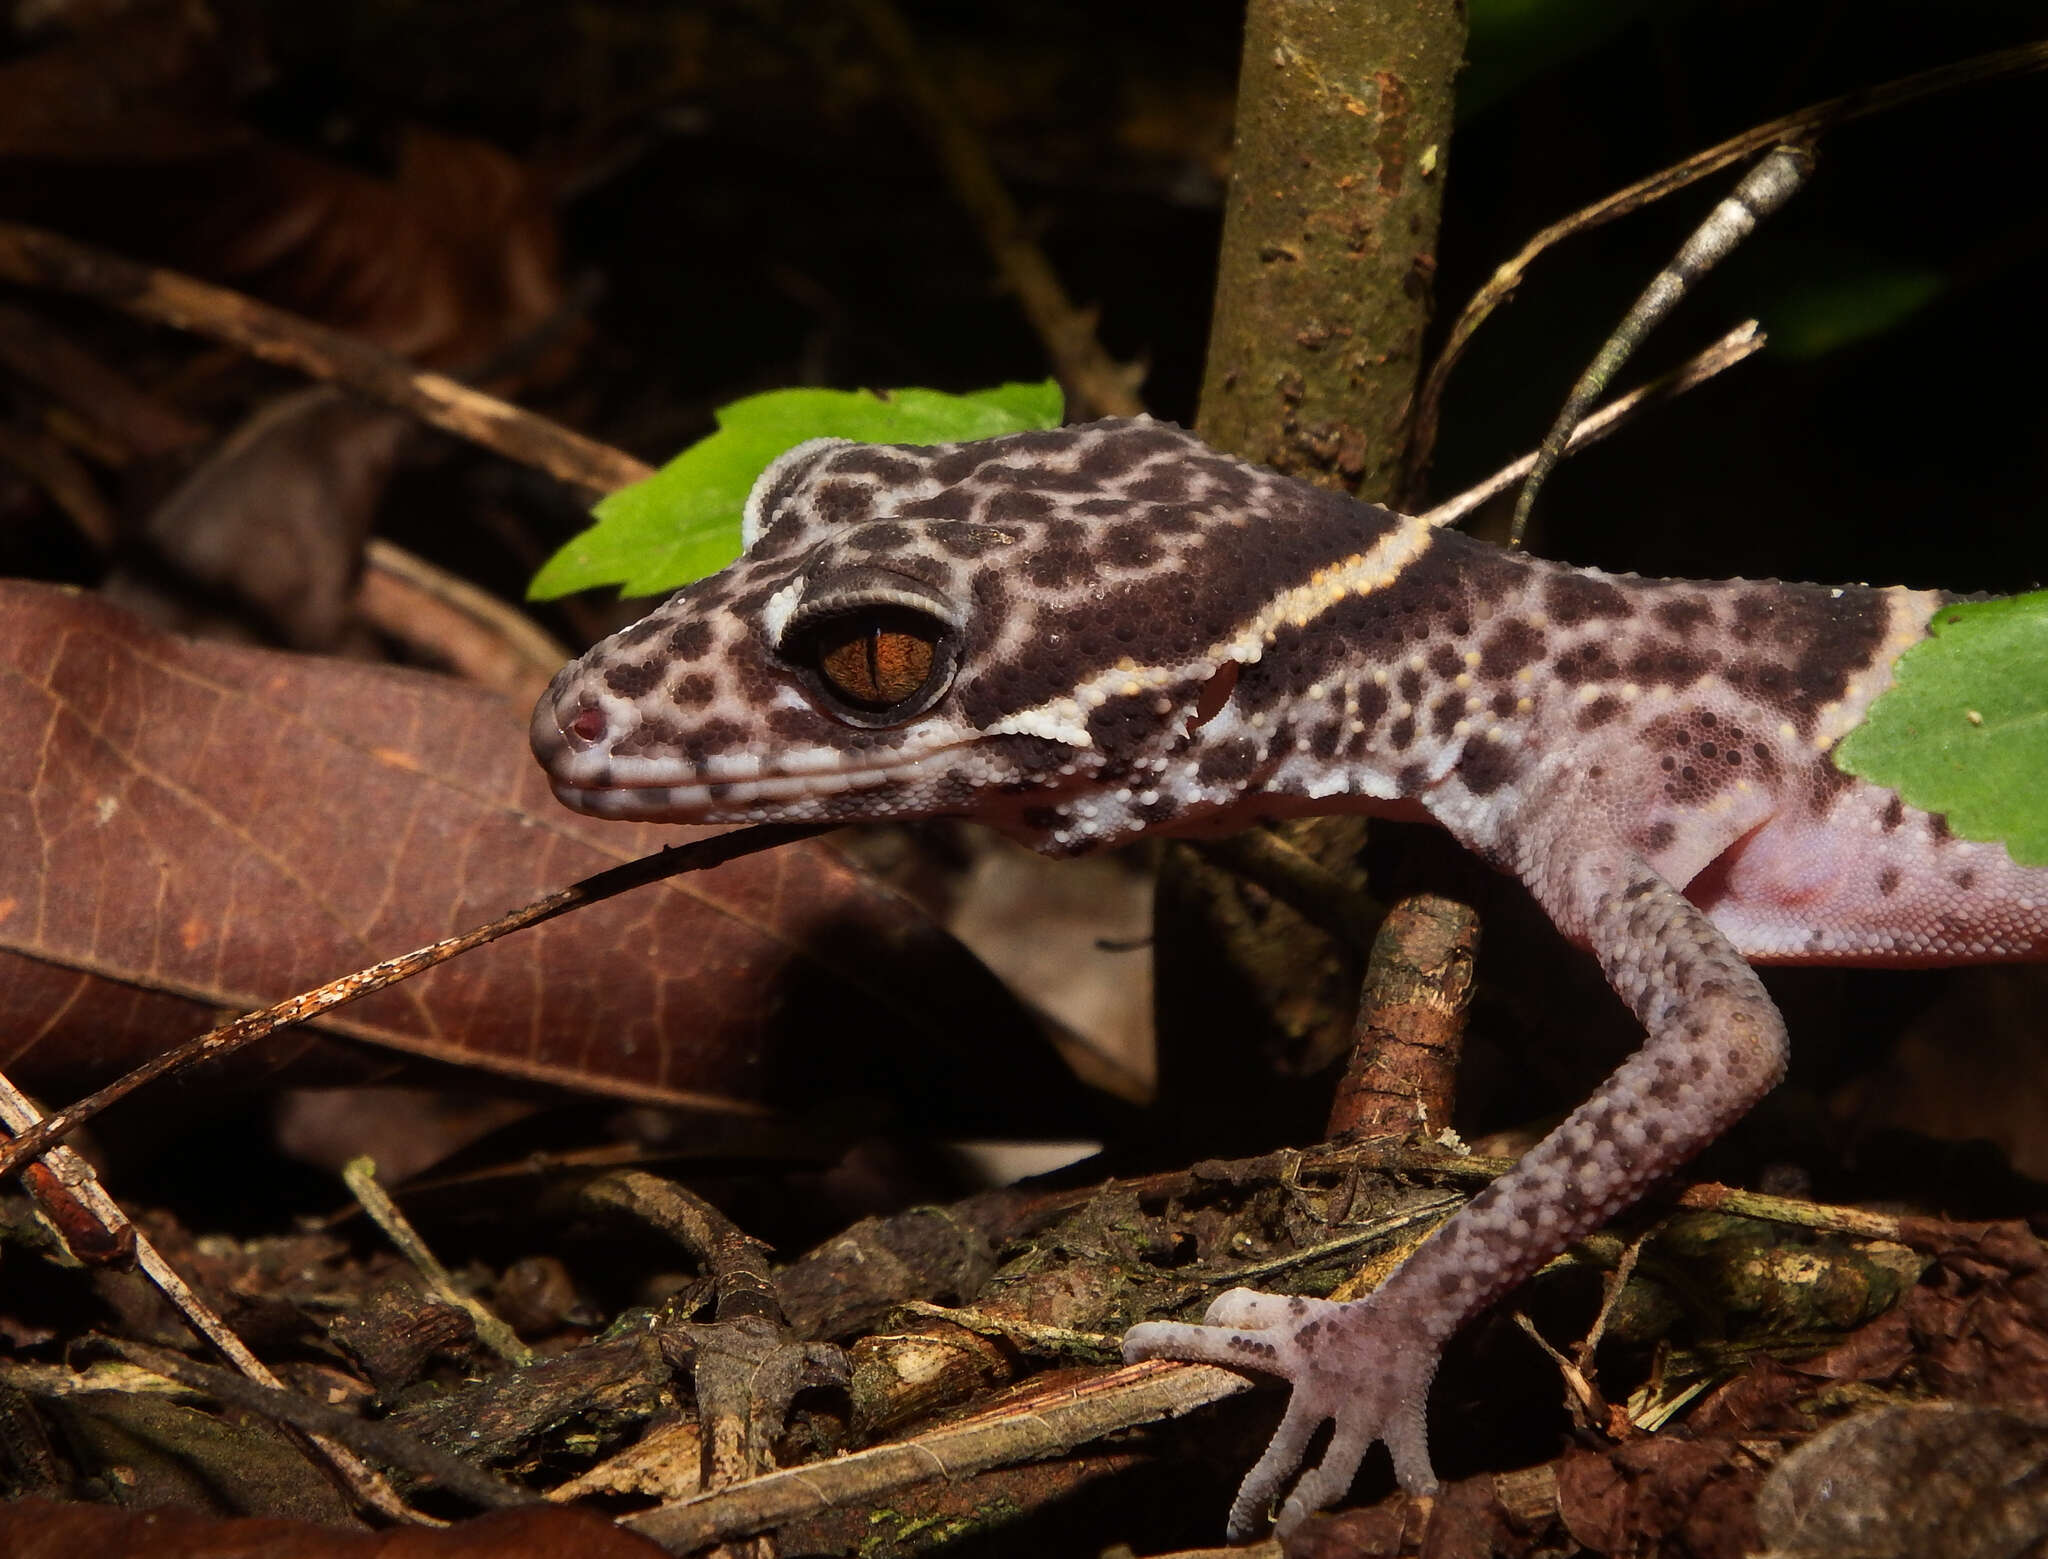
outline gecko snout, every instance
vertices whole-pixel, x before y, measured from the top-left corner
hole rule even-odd
[[[568,759],[600,745],[609,733],[609,720],[602,707],[576,694],[566,668],[537,702],[529,726],[529,743],[538,762],[552,775],[559,776]]]

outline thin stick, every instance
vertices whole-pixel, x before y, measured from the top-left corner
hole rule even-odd
[[[63,291],[232,345],[261,359],[293,368],[324,382],[336,383],[573,485],[602,494],[648,477],[653,469],[625,453],[437,373],[418,368],[362,340],[179,273],[144,265],[38,228],[0,222],[0,280]]]
[[[430,1478],[445,1489],[489,1510],[540,1504],[540,1497],[448,1452],[424,1442],[390,1422],[360,1418],[272,1382],[250,1384],[224,1370],[201,1364],[173,1352],[110,1338],[111,1349],[126,1362],[232,1406],[261,1415],[315,1439],[323,1435],[346,1439],[388,1464]]]
[[[1476,292],[1458,317],[1419,394],[1399,497],[1405,504],[1415,502],[1436,442],[1447,380],[1480,324],[1515,292],[1529,266],[1544,251],[1568,236],[1597,227],[1672,193],[1781,141],[1811,139],[1824,131],[1919,100],[2005,76],[2016,76],[2048,69],[2048,40],[1990,53],[1831,99],[1754,127],[1626,187],[1541,230]]]
[[[1057,1456],[1104,1434],[1180,1414],[1251,1388],[1249,1379],[1217,1366],[1150,1361],[1087,1377],[1077,1383],[1045,1386],[993,1408],[916,1437],[778,1471],[629,1517],[621,1524],[681,1553],[941,1479],[953,1483],[989,1468]]]
[[[418,1270],[438,1298],[469,1315],[479,1341],[508,1363],[521,1368],[534,1364],[535,1356],[516,1335],[509,1324],[473,1296],[460,1291],[450,1273],[378,1181],[374,1159],[360,1155],[343,1166],[342,1177],[346,1188],[402,1255]]]
[[[59,1144],[49,1150],[41,1162],[75,1200],[91,1213],[116,1241],[131,1244],[137,1264],[199,1335],[248,1380],[282,1392],[284,1386],[183,1278],[107,1192],[88,1163],[70,1147]],[[363,1504],[394,1519],[414,1523],[441,1524],[406,1505],[381,1476],[344,1447],[321,1434],[308,1432],[305,1438]],[[44,1120],[38,1108],[0,1073],[0,1119],[17,1134],[17,1144],[38,1133]]]
[[[1134,391],[1142,370],[1115,362],[1095,335],[1093,312],[1073,305],[1041,247],[1026,234],[1025,224],[978,136],[926,66],[908,26],[891,0],[851,0],[873,44],[898,75],[931,140],[955,194],[977,223],[984,243],[1021,306],[1073,402],[1076,416],[1138,416],[1145,408]]]
[[[551,677],[573,655],[525,614],[464,579],[376,536],[365,543],[363,575],[355,597],[356,610],[384,633],[431,654],[469,680],[528,704],[537,699]]]
[[[666,850],[600,872],[483,925],[376,964],[220,1026],[154,1058],[77,1103],[44,1118],[0,1148],[0,1177],[4,1177],[124,1096],[154,1079],[239,1049],[284,1026],[299,1023],[405,979],[510,933],[549,920],[567,911],[681,873],[712,868],[735,858],[826,832],[831,825],[774,824],[742,829]],[[703,1093],[692,1101],[725,1111],[750,1109],[743,1101]]]
[[[1812,150],[1796,142],[1775,148],[1709,214],[1672,260],[1658,272],[1576,382],[1542,443],[1516,502],[1506,545],[1520,548],[1537,495],[1571,435],[1640,344],[1709,270],[1745,241],[1759,223],[1788,201],[1810,178],[1814,164]]]
[[[1760,351],[1767,339],[1755,320],[1747,321],[1667,375],[1619,397],[1577,425],[1562,451],[1563,456],[1574,454],[1611,434],[1638,412],[1678,396]],[[1421,517],[1436,526],[1454,523],[1522,480],[1533,467],[1538,454],[1531,451],[1479,483],[1425,512]]]

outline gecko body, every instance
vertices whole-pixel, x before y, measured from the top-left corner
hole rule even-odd
[[[1514,554],[1226,457],[1172,426],[1138,419],[928,448],[813,441],[775,461],[749,496],[743,557],[565,667],[535,711],[531,743],[564,803],[601,816],[693,822],[850,821],[954,815],[990,822],[1048,853],[1074,854],[1148,833],[1222,830],[1274,815],[1351,810],[1432,818],[1491,863],[1520,877],[1566,937],[1589,950],[1646,1029],[1647,1042],[1552,1134],[1427,1241],[1368,1298],[1343,1304],[1233,1290],[1197,1325],[1146,1322],[1128,1334],[1126,1354],[1210,1360],[1280,1374],[1294,1383],[1288,1414],[1231,1512],[1234,1532],[1251,1531],[1327,1420],[1330,1446],[1286,1502],[1283,1526],[1341,1495],[1374,1440],[1386,1441],[1405,1487],[1433,1488],[1422,1413],[1441,1348],[1470,1317],[1716,1137],[1780,1078],[1786,1033],[1750,962],[1934,964],[2048,957],[2048,876],[1835,769],[1829,757],[1948,598],[1939,592],[1616,576]]]

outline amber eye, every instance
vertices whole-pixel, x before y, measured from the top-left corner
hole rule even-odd
[[[833,617],[809,632],[809,658],[825,690],[858,710],[873,714],[888,712],[904,717],[915,713],[943,676],[942,624],[911,610],[876,608]]]

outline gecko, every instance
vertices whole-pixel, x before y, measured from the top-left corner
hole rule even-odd
[[[1293,1388],[1281,1425],[1232,1505],[1232,1535],[1254,1532],[1327,1421],[1330,1441],[1279,1512],[1283,1531],[1344,1494],[1368,1449],[1383,1441],[1406,1490],[1434,1490],[1423,1411],[1441,1352],[1465,1322],[1712,1141],[1778,1082],[1786,1063],[1786,1026],[1751,966],[1758,962],[1925,965],[2048,957],[2048,868],[2030,868],[1836,767],[1829,757],[1950,597],[1938,591],[1641,578],[1533,559],[1217,453],[1176,426],[1141,417],[926,448],[814,439],[771,463],[745,502],[742,557],[564,667],[534,711],[530,742],[561,802],[602,818],[733,824],[971,817],[1057,856],[1159,834],[1227,831],[1276,816],[1345,811],[1434,820],[1490,864],[1521,879],[1566,939],[1590,951],[1647,1039],[1566,1121],[1424,1241],[1372,1294],[1346,1303],[1233,1289],[1197,1324],[1142,1322],[1126,1334],[1125,1357],[1196,1360],[1276,1374]]]

